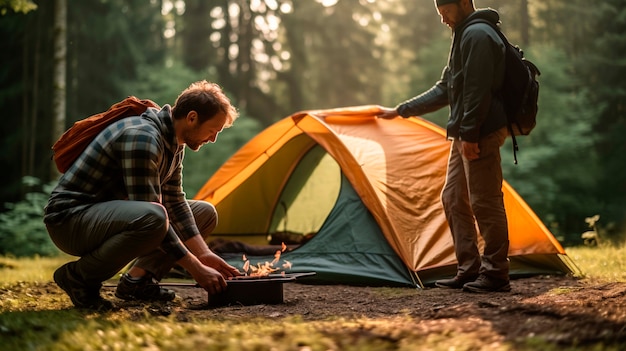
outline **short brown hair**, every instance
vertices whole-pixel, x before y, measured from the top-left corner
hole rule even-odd
[[[185,117],[191,111],[197,112],[201,123],[212,118],[220,111],[226,113],[226,122],[224,127],[230,127],[238,117],[238,113],[235,107],[231,105],[229,98],[225,94],[219,85],[204,80],[193,83],[179,95],[172,109],[172,115],[174,119],[180,119]]]

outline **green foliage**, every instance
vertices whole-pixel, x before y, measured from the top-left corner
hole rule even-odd
[[[125,89],[128,95],[134,95],[142,99],[150,99],[162,106],[166,104],[174,105],[175,101],[179,94],[193,82],[205,79],[209,81],[214,81],[214,77],[208,76],[202,76],[178,62],[173,62],[168,64],[143,65],[137,68],[137,79],[127,83]]]
[[[10,255],[19,257],[26,256],[40,255],[44,256],[55,255],[59,253],[59,251],[50,239],[42,220],[43,216],[43,209],[49,197],[49,192],[33,191],[26,194],[24,200],[16,203],[6,203],[5,207],[9,210],[0,214],[0,255]],[[38,180],[28,177],[23,180],[34,185],[39,185]]]
[[[626,9],[622,0],[610,0],[599,3],[591,9],[593,25],[591,31],[596,34],[592,40],[586,43],[589,48],[579,60],[579,64],[581,75],[588,86],[591,104],[599,107],[599,111],[594,117],[594,127],[593,132],[599,137],[594,146],[594,150],[599,154],[601,171],[596,183],[595,190],[596,197],[601,199],[603,207],[597,210],[603,215],[603,221],[626,228],[626,208],[624,198],[626,191],[626,168],[623,161],[626,150],[626,105],[626,82],[623,78],[626,74],[626,35]]]
[[[122,0],[84,0],[77,2],[68,2],[67,46],[68,73],[67,100],[67,124],[105,110],[114,103],[121,100],[130,94],[127,87],[144,78],[139,74],[140,68],[164,65],[166,47],[163,38],[164,19],[161,13],[161,2],[154,1],[144,2],[130,2]],[[161,77],[165,80],[170,78],[171,73]]]
[[[441,77],[442,71],[447,63],[447,57],[450,45],[449,40],[435,40],[419,48],[416,54],[416,63],[410,68],[408,76],[411,80],[409,86],[411,90],[402,99],[406,100],[432,87]],[[449,115],[449,108],[444,108],[426,115],[422,117],[444,128],[446,127],[447,122]]]
[[[21,13],[25,14],[29,12],[37,9],[37,5],[33,1],[29,0],[0,0],[0,15],[4,15],[10,10],[11,10],[17,13]]]
[[[599,170],[598,157],[592,146],[598,137],[591,131],[598,108],[589,103],[587,89],[577,88],[580,84],[571,73],[574,69],[573,65],[567,62],[565,53],[553,47],[541,46],[527,51],[526,55],[540,67],[542,74],[539,78],[541,83],[539,106],[538,125],[531,135],[518,137],[520,151],[517,153],[519,164],[514,166],[510,137],[502,150],[504,177],[522,196],[547,224],[559,223],[559,227],[552,227],[554,234],[566,240],[578,240],[584,226],[582,219],[598,211],[599,204],[593,193]]]
[[[439,78],[449,48],[450,31],[439,19],[432,0],[398,1],[328,1],[310,0],[286,1],[163,1],[85,0],[67,4],[67,125],[104,109],[130,94],[151,99],[160,104],[173,103],[178,93],[191,82],[204,78],[221,84],[246,115],[232,130],[226,131],[220,141],[188,157],[185,173],[187,190],[192,194],[223,160],[250,137],[243,131],[257,128],[244,125],[249,117],[264,126],[299,110],[366,104],[394,105],[428,88]],[[560,236],[576,238],[584,228],[581,218],[600,212],[606,224],[626,221],[623,198],[626,174],[622,159],[626,149],[626,129],[624,64],[626,11],[621,0],[609,0],[590,6],[587,0],[508,1],[484,0],[475,3],[479,7],[492,7],[500,12],[504,30],[515,44],[527,39],[535,47],[523,47],[543,70],[539,126],[532,136],[520,138],[519,166],[513,167],[509,144],[502,151],[506,177],[547,224],[558,223]],[[0,167],[19,171],[2,173],[0,195],[4,202],[19,202],[24,193],[19,180],[28,175],[51,181],[50,156],[53,96],[54,1],[0,0],[0,28],[4,50],[0,54],[0,108],[16,122],[0,126],[1,146]],[[443,126],[449,112],[444,109],[424,117]],[[18,12],[35,3],[38,9]],[[230,134],[235,139],[228,149]]]

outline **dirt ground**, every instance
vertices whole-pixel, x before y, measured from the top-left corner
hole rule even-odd
[[[167,315],[174,313],[180,319],[224,319],[279,318],[298,315],[304,320],[324,320],[332,317],[357,318],[392,318],[400,315],[409,316],[418,322],[417,326],[424,334],[447,331],[473,334],[487,342],[517,341],[535,336],[559,345],[582,345],[600,342],[611,345],[626,344],[626,283],[590,283],[570,277],[540,276],[513,280],[511,293],[472,294],[456,290],[433,288],[426,289],[361,287],[338,285],[310,285],[290,282],[283,284],[283,304],[239,305],[213,307],[208,304],[208,296],[201,288],[175,288],[179,297],[169,304],[149,306],[151,313]],[[131,303],[123,302],[122,308],[135,308]]]
[[[596,283],[571,277],[553,276],[539,276],[512,280],[510,293],[473,294],[455,290],[432,288],[419,289],[401,288],[365,287],[339,285],[315,285],[292,282],[282,284],[283,292],[283,303],[250,305],[210,306],[206,291],[193,287],[174,287],[178,295],[174,301],[160,304],[152,303],[125,302],[114,297],[112,287],[103,287],[103,296],[113,301],[121,309],[138,319],[144,318],[146,312],[159,316],[171,316],[182,322],[193,320],[228,320],[275,319],[296,316],[305,321],[321,321],[338,318],[351,319],[391,319],[410,316],[411,324],[398,326],[419,335],[459,333],[484,341],[485,345],[513,342],[537,337],[559,346],[588,345],[599,343],[606,345],[626,345],[626,283]],[[32,297],[44,296],[59,304],[59,309],[70,308],[69,299],[53,282],[13,286],[0,291],[0,299],[32,300]],[[38,306],[35,300],[33,308]]]

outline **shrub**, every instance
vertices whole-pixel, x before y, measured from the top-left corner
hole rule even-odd
[[[49,256],[56,255],[60,253],[49,237],[43,221],[43,209],[47,201],[50,192],[45,190],[51,189],[51,186],[39,187],[40,181],[32,177],[25,177],[22,182],[32,188],[41,188],[41,190],[32,191],[26,194],[23,200],[16,203],[5,203],[6,212],[0,213],[0,255],[21,257],[38,255],[43,256]]]

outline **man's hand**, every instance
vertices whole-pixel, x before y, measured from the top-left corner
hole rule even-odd
[[[376,115],[379,118],[388,119],[392,119],[399,116],[398,112],[394,108],[390,108],[380,107],[381,111],[381,112]]]
[[[198,259],[205,265],[214,269],[220,273],[226,279],[230,277],[241,276],[242,274],[239,270],[226,262],[219,256],[212,252],[208,252],[198,256]]]
[[[210,267],[205,266],[201,265],[197,271],[192,274],[192,276],[196,282],[210,294],[212,295],[217,294],[221,292],[225,289],[227,285],[226,281],[222,275],[216,270]]]
[[[189,251],[178,263],[188,271],[196,282],[210,294],[214,295],[223,291],[227,285],[226,281],[222,274],[215,269],[204,264],[195,256]]]
[[[462,145],[462,152],[464,157],[470,161],[471,161],[475,160],[479,158],[480,150],[478,144],[478,143],[467,142],[465,141],[461,141]]]
[[[192,254],[196,256],[199,261],[204,265],[212,268],[216,270],[226,279],[230,277],[243,275],[236,268],[228,264],[220,257],[211,251],[204,240],[199,234],[185,241],[185,244]]]

